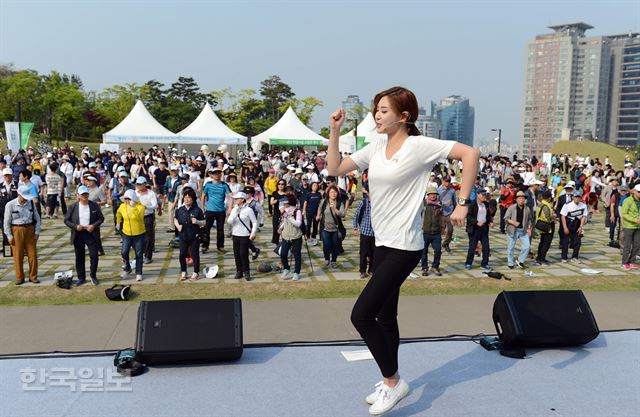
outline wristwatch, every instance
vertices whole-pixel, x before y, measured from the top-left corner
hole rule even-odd
[[[462,206],[467,206],[473,201],[470,199],[466,199],[462,197],[459,197],[458,200],[458,204]]]

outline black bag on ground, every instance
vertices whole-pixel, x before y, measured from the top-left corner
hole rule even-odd
[[[146,371],[147,367],[138,360],[138,355],[136,351],[132,348],[128,348],[117,352],[114,358],[114,365],[116,368],[118,373],[124,376],[134,377],[142,374]]]
[[[131,285],[124,286],[120,284],[115,284],[110,288],[105,289],[105,293],[108,299],[115,301],[127,301],[129,297]]]

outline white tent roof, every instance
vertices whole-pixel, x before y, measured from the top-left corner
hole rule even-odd
[[[252,147],[258,150],[263,143],[271,145],[317,146],[324,145],[328,145],[329,141],[325,138],[314,132],[302,123],[290,106],[279,121],[270,128],[252,138]]]
[[[226,126],[218,117],[207,102],[198,117],[187,127],[178,133],[178,143],[196,143],[194,142],[203,143],[234,144],[247,144],[247,138],[235,132]]]
[[[388,135],[384,134],[377,133],[376,128],[376,124],[373,116],[370,111],[358,125],[357,130],[358,137],[364,137],[366,144],[380,139],[386,139]],[[349,143],[353,142],[355,151],[355,144],[354,129],[345,134],[340,137],[340,143]]]
[[[174,143],[178,137],[159,123],[148,111],[140,99],[138,100],[133,108],[125,118],[116,126],[111,130],[103,135],[103,143],[129,143],[133,142],[150,143]]]

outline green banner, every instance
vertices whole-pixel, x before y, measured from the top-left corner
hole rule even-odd
[[[356,139],[356,151],[361,149],[368,145],[369,144],[365,142],[365,137],[363,136],[357,136]]]
[[[31,133],[34,126],[34,123],[26,122],[21,122],[20,125],[20,148],[22,149],[26,149],[28,145],[29,141],[30,133]]]
[[[323,145],[322,140],[315,140],[293,139],[282,139],[270,138],[270,145],[284,145],[307,146],[319,146]]]

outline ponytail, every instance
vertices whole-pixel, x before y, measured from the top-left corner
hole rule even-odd
[[[407,124],[408,132],[411,136],[418,136],[422,135],[422,134],[415,124],[411,123],[412,124]]]

